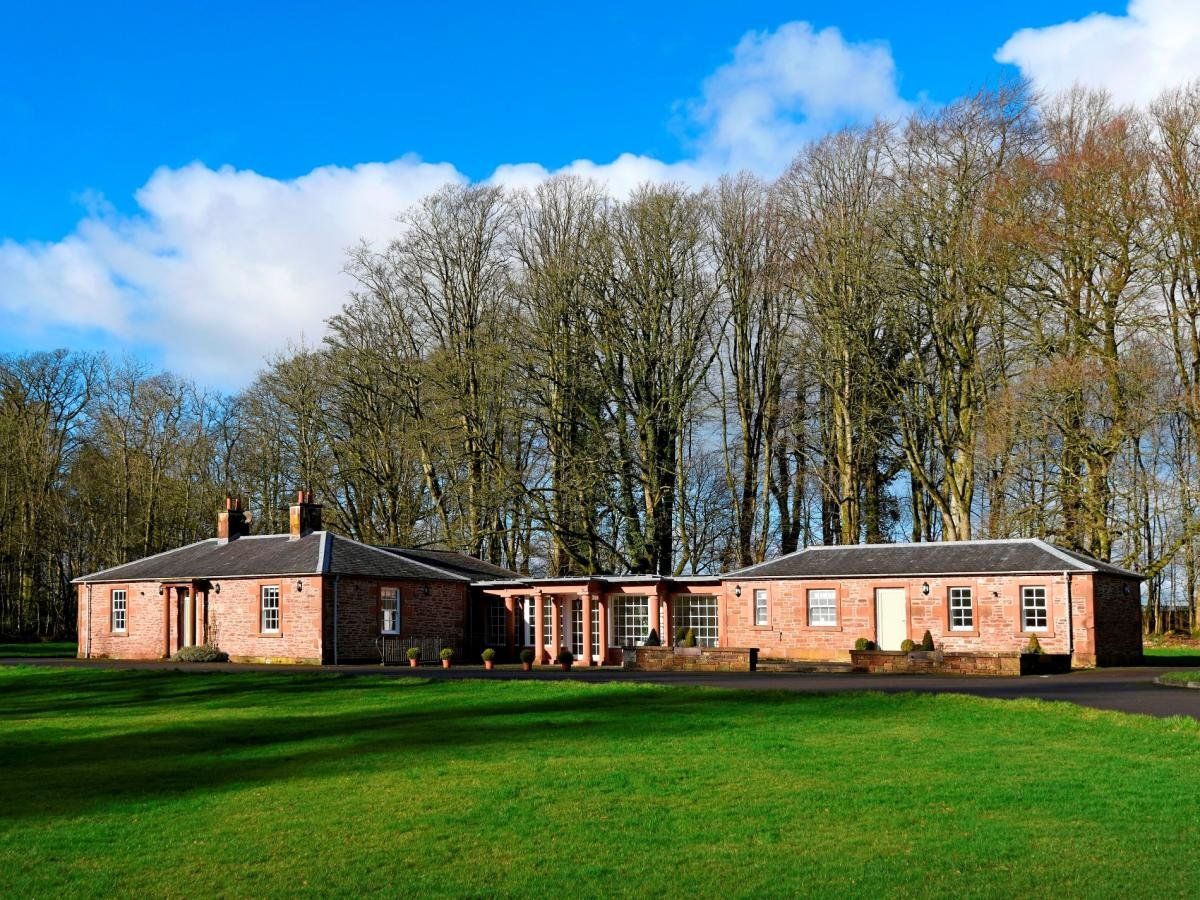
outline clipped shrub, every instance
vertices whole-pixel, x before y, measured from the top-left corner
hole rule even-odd
[[[870,651],[875,649],[875,643],[872,641],[864,637],[860,637],[855,641],[854,648],[857,651]]]
[[[421,658],[422,652],[421,648],[417,647],[409,647],[406,652],[407,658],[411,660],[418,660]]]
[[[689,648],[693,648],[697,646],[697,642],[695,630],[691,628],[688,628],[685,634],[683,642],[683,646]]]
[[[453,648],[447,648],[442,649],[439,654],[440,658],[444,660],[451,660],[455,657],[455,652]]]
[[[559,651],[556,658],[557,662],[563,665],[571,665],[576,660],[574,655],[568,648],[562,647]]]
[[[925,651],[931,651],[935,649],[933,638],[930,631],[926,629],[921,641],[921,649]]]
[[[520,661],[527,664],[532,663],[535,658],[535,651],[530,648],[525,648],[520,653]]]
[[[906,639],[901,642],[900,648],[902,652],[911,652],[916,648],[916,644],[910,639]]]
[[[228,662],[228,654],[222,651],[216,646],[207,644],[180,648],[172,658],[176,662],[202,663]]]
[[[651,629],[644,643],[645,646],[649,646],[656,647],[661,646],[661,639],[656,629]]]
[[[1036,634],[1031,634],[1028,644],[1025,650],[1026,654],[1031,654],[1040,655],[1044,652]]]
[[[686,634],[686,628],[681,626],[676,629],[675,638],[675,643],[678,647],[682,645]]]
[[[496,651],[492,648],[487,648],[482,651],[481,656],[482,660],[486,662],[494,660],[496,656]]]

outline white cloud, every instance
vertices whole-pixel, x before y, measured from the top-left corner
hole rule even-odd
[[[386,163],[322,167],[296,179],[282,180],[228,167],[213,170],[199,163],[177,169],[159,168],[136,194],[139,214],[123,217],[92,197],[86,214],[70,236],[52,243],[0,241],[0,314],[5,328],[39,343],[78,331],[100,333],[118,350],[123,346],[157,347],[170,368],[222,387],[239,387],[261,366],[264,357],[303,335],[316,340],[324,333],[324,320],[343,304],[350,283],[341,272],[345,249],[362,237],[381,243],[396,232],[395,216],[430,190],[465,178],[452,164],[429,164],[411,156]],[[834,28],[817,32],[800,21],[771,32],[749,32],[736,47],[732,60],[703,82],[700,98],[687,107],[697,134],[694,157],[673,163],[626,153],[606,164],[580,159],[558,170],[594,178],[620,197],[646,181],[672,181],[699,186],[724,171],[745,166],[772,176],[786,163],[804,141],[842,123],[902,112],[891,55],[883,44],[848,44]],[[535,162],[499,166],[488,181],[515,187],[530,186],[554,173]]]
[[[900,117],[909,107],[898,94],[894,61],[886,43],[848,43],[835,27],[816,31],[806,22],[791,22],[772,32],[749,32],[736,47],[733,60],[713,73],[703,84],[703,99],[692,106],[692,115],[704,131],[699,143],[704,157],[715,158],[729,167],[777,172],[783,168],[803,142],[849,122],[868,122],[877,117]]]
[[[1145,104],[1159,95],[1163,90],[1200,77],[1200,8],[1195,0],[1130,0],[1125,16],[1093,14],[1079,20],[1046,27],[1018,31],[996,52],[996,60],[1015,65],[1040,89],[1052,95],[1078,84],[1105,89],[1120,103]]]

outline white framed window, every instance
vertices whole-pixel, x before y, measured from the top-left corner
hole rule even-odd
[[[516,599],[520,610],[520,617],[523,624],[523,645],[532,647],[536,645],[536,624],[537,608],[533,597],[525,597]]]
[[[491,646],[505,645],[507,636],[507,612],[505,600],[499,597],[493,597],[489,599],[485,627],[485,643]]]
[[[385,634],[399,634],[401,630],[401,593],[398,587],[385,587],[380,590],[382,620],[381,625],[381,631]]]
[[[713,647],[718,645],[718,603],[716,595],[682,594],[673,596],[673,608],[676,636],[690,629],[694,631],[698,646]]]
[[[650,630],[649,601],[646,595],[617,595],[612,597],[612,629],[615,646],[624,647],[643,646]]]
[[[767,626],[769,623],[768,591],[764,588],[759,588],[754,590],[754,626]]]
[[[543,624],[543,638],[548,646],[552,643],[554,635],[554,605],[552,599],[548,596],[544,596],[542,600]]]
[[[571,637],[569,649],[578,658],[582,657],[583,651],[583,606],[582,599],[576,598],[571,601],[570,613]]]
[[[833,589],[809,589],[807,593],[808,621],[809,626],[837,626],[837,618],[836,594]]]
[[[265,633],[278,633],[280,629],[280,590],[278,586],[263,586],[260,593],[261,601],[261,630]]]
[[[968,587],[950,587],[949,593],[950,630],[974,630],[973,598],[972,589]]]
[[[111,596],[112,622],[112,630],[116,632],[124,632],[127,628],[127,595],[125,590],[113,590]]]
[[[1025,631],[1048,631],[1048,611],[1046,590],[1045,586],[1026,586],[1021,588],[1022,606],[1022,626]]]

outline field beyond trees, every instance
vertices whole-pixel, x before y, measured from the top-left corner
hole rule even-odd
[[[815,697],[626,684],[432,682],[296,673],[238,674],[0,668],[0,895],[387,895],[860,895],[871,894],[1159,896],[1189,895],[1200,882],[1200,824],[1186,798],[1200,791],[1200,723],[1183,719],[1158,720],[1046,703],[916,695]]]

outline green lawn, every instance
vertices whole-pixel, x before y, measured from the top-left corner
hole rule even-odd
[[[1166,673],[1159,677],[1164,681],[1184,683],[1200,682],[1200,671],[1178,671]]]
[[[1145,647],[1143,651],[1144,656],[1151,657],[1196,657],[1200,658],[1200,648],[1192,647],[1176,647],[1165,646],[1161,647]]]
[[[630,684],[438,681],[291,673],[202,674],[66,669],[0,668],[0,895],[271,895],[316,894],[594,896],[610,894],[692,896],[740,895],[1193,896],[1200,879],[1200,820],[1190,799],[1200,793],[1200,722],[1128,716],[1061,705],[928,695],[819,697]]]
[[[73,641],[68,642],[39,642],[17,643],[0,643],[0,658],[23,657],[75,657],[77,652],[77,644]]]

